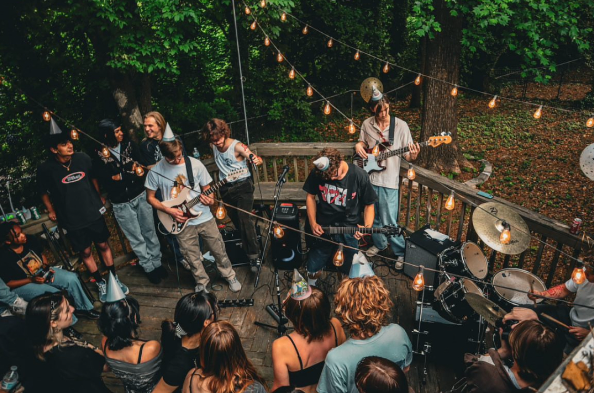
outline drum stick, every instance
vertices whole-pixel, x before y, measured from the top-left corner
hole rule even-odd
[[[569,330],[570,328],[571,327],[558,320],[552,317],[545,313],[541,313],[540,315],[561,326]]]
[[[533,293],[534,293],[534,281],[531,281],[530,284],[530,292]],[[537,304],[537,303],[536,299],[533,299],[534,305],[535,307]]]

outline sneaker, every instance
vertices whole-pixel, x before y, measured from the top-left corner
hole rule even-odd
[[[157,269],[155,269],[149,272],[145,272],[145,274],[149,281],[153,284],[159,284],[161,281],[161,277]]]
[[[107,285],[104,279],[101,281],[96,283],[98,287],[99,297],[100,302],[103,303],[106,301],[107,295]]]
[[[404,258],[403,256],[399,256],[395,264],[395,269],[399,271],[403,270],[404,266]]]
[[[17,297],[17,298],[11,307],[14,314],[24,316],[28,304],[29,303],[20,297]]]
[[[191,267],[188,262],[184,259],[181,259],[179,262],[186,270],[191,271]]]
[[[226,281],[229,283],[229,289],[233,292],[238,292],[240,291],[242,287],[238,280],[235,278]]]
[[[161,279],[165,279],[168,278],[169,275],[166,268],[162,265],[160,266],[153,271],[157,271],[159,276]]]
[[[378,253],[382,251],[383,250],[381,250],[375,246],[371,246],[366,252],[366,255],[369,257],[373,257],[377,255]]]
[[[257,273],[261,264],[261,263],[260,259],[256,258],[252,259],[250,259],[249,264],[250,264],[250,268],[253,273]]]
[[[200,292],[209,293],[209,292],[203,284],[197,284],[195,287],[195,292]]]
[[[122,292],[126,295],[130,294],[129,293],[129,288],[119,280],[118,276],[116,274],[115,278],[117,282],[120,286],[122,290]]]

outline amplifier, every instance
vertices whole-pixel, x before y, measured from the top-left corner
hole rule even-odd
[[[249,263],[248,257],[242,247],[242,243],[241,234],[239,230],[232,230],[225,228],[220,231],[225,244],[225,248],[228,256],[233,266],[239,266],[248,265]],[[257,239],[261,250],[262,244],[260,231],[258,226],[256,226]]]

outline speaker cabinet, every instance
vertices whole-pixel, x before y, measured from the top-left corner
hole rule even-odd
[[[242,243],[241,234],[239,230],[229,230],[225,228],[221,230],[221,234],[225,245],[226,252],[233,266],[239,266],[248,265],[249,263],[248,257],[242,247]],[[256,230],[258,242],[261,250],[262,247],[262,241],[261,236],[260,229],[256,224]]]
[[[280,270],[291,270],[296,268],[300,268],[302,264],[301,233],[293,230],[285,229],[283,238],[278,239],[271,234],[271,250],[272,260],[275,267]],[[299,231],[299,211],[297,205],[290,203],[280,203],[276,210],[275,220],[283,226],[293,228]]]

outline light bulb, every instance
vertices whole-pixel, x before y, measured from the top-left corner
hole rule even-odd
[[[421,84],[421,74],[418,74],[418,75],[415,80],[414,83],[414,84],[418,86],[419,85]]]
[[[51,115],[49,111],[44,111],[42,116],[44,121],[45,121],[49,122],[51,119]]]
[[[390,63],[386,62],[382,70],[384,74],[385,73],[387,74],[389,72],[390,68],[389,64]]]
[[[585,267],[579,265],[582,265],[580,264],[575,267],[572,273],[571,278],[575,283],[579,285],[585,282],[586,277],[585,272]]]
[[[453,87],[451,91],[451,96],[455,97],[456,96],[458,95],[458,90],[457,85]]]
[[[110,157],[110,152],[109,150],[105,145],[102,150],[102,155],[106,158]]]
[[[251,31],[252,30],[256,30],[257,24],[256,20],[255,22],[254,20],[250,26]]]
[[[267,0],[261,0],[260,2],[260,6],[263,8],[265,8],[267,4],[266,1]]]
[[[285,22],[287,20],[287,16],[285,12],[284,11],[281,15],[281,18],[280,18],[282,22]]]
[[[338,267],[338,266],[342,266],[344,263],[344,256],[343,243],[339,244],[339,247],[333,258],[333,264]]]
[[[296,69],[292,68],[289,73],[289,78],[291,79],[295,79],[295,70]]]
[[[216,218],[220,220],[224,219],[226,217],[227,213],[225,208],[222,202],[220,202],[217,208],[216,213]]]
[[[170,193],[171,199],[174,199],[178,197],[179,193],[177,185],[177,182],[174,182],[174,184],[173,188],[172,188]]]
[[[73,128],[71,131],[70,136],[72,140],[79,140],[79,134],[77,130]]]
[[[264,44],[265,46],[269,46],[270,44],[270,40],[268,36],[266,36],[264,40]]]
[[[313,96],[314,92],[312,87],[310,86],[312,85],[309,85],[306,91],[307,96]]]
[[[413,281],[413,283],[412,288],[416,291],[421,291],[424,289],[425,283],[423,272],[424,271],[424,267],[425,266],[421,265],[418,272]]]
[[[305,25],[302,31],[303,34],[306,35],[309,33],[309,30],[307,25]]]
[[[356,128],[352,120],[351,119],[349,126],[347,127],[348,129],[348,133],[350,134],[354,134],[356,132]]]
[[[251,13],[251,11],[249,7],[247,6],[246,5],[244,12],[245,10],[245,14],[248,15],[252,14]]]
[[[589,129],[590,128],[594,127],[594,117],[592,117],[587,120],[586,125]]]
[[[4,82],[4,77],[0,77],[0,87]]]
[[[455,206],[454,191],[451,191],[450,195],[447,200],[445,204],[445,208],[448,210],[453,210]]]
[[[533,117],[536,119],[540,119],[542,114],[542,110],[543,106],[541,104],[538,109],[534,112]]]
[[[377,156],[378,156],[380,151],[379,144],[377,146],[376,144],[372,150],[372,155]]]
[[[144,175],[145,172],[143,167],[140,164],[134,163],[133,168],[136,175],[140,177]]]
[[[284,59],[284,57],[281,52],[278,52],[277,56],[276,60],[277,58],[277,62],[281,63]]]
[[[500,240],[501,244],[509,244],[511,240],[511,236],[510,227],[509,223],[503,222],[503,229],[501,232],[500,236]]]
[[[330,103],[327,101],[325,106],[324,107],[324,114],[326,115],[330,115],[332,110]]]
[[[333,46],[333,40],[334,39],[330,38],[327,43],[327,47],[330,48],[334,47]]]
[[[285,233],[283,229],[280,225],[275,225],[273,229],[273,234],[275,238],[280,239],[284,237]]]
[[[495,95],[492,100],[488,103],[489,108],[493,109],[496,105],[496,102],[498,97],[499,96]]]
[[[407,172],[407,178],[412,181],[413,180],[416,178],[416,173],[412,165],[413,164],[409,164],[409,168]]]
[[[357,50],[354,56],[354,59],[358,61],[360,58],[360,52],[361,51]]]

